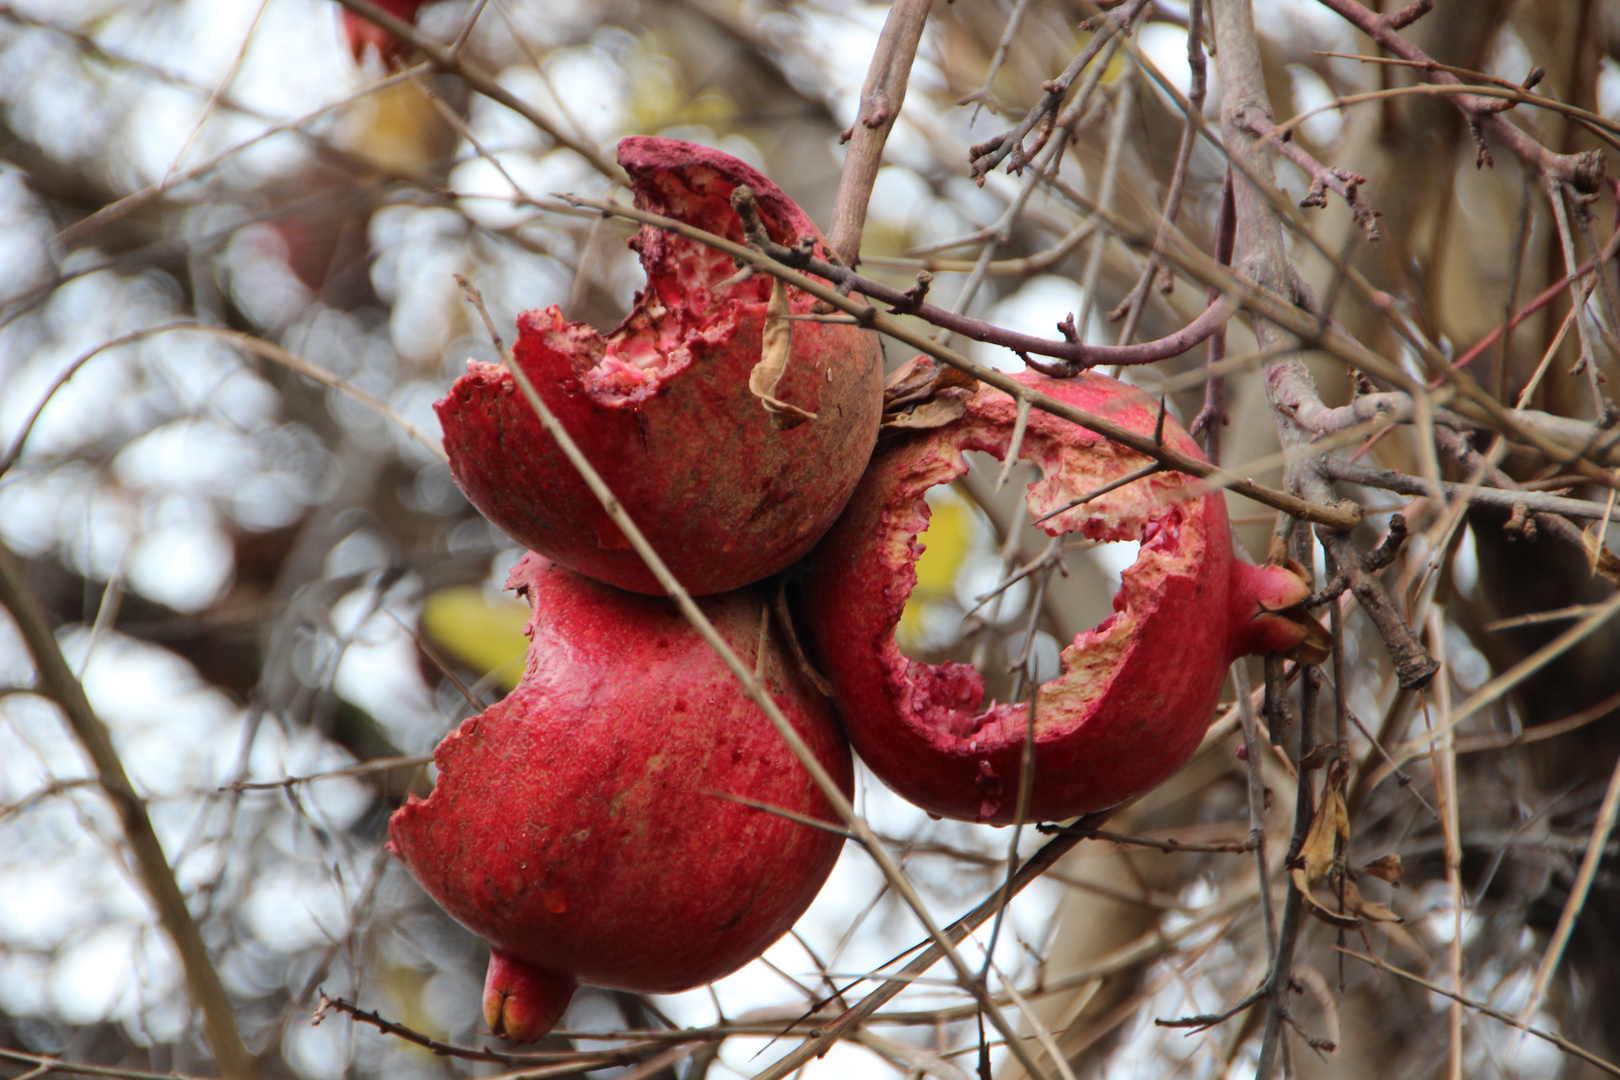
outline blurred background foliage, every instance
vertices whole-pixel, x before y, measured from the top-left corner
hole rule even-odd
[[[370,395],[436,443],[432,404],[469,360],[495,354],[451,276],[471,278],[506,335],[519,312],[548,305],[605,328],[623,315],[642,279],[622,222],[549,210],[550,193],[616,191],[585,157],[412,52],[353,51],[330,0],[19,0],[0,4],[0,457],[0,537],[18,555],[142,794],[223,979],[261,1077],[490,1075],[498,1065],[449,1061],[338,1016],[309,1025],[319,987],[435,1037],[477,1043],[483,946],[434,907],[381,848],[390,809],[432,783],[422,758],[454,723],[516,682],[525,610],[499,591],[517,550],[466,505],[434,450],[355,395]],[[928,265],[939,301],[1043,337],[1070,311],[1091,341],[1116,340],[1107,314],[1138,278],[1141,255],[1092,232],[1061,183],[1148,222],[1162,205],[1183,120],[1124,49],[1110,52],[1053,184],[996,173],[981,187],[968,176],[968,147],[1006,128],[1084,45],[1089,2],[1018,0],[1018,27],[996,65],[1011,0],[938,2],[874,194],[862,251],[867,271],[903,287]],[[1396,693],[1384,647],[1351,607],[1344,636],[1352,711],[1404,759],[1393,778],[1357,733],[1354,862],[1403,855],[1405,887],[1366,886],[1406,918],[1349,940],[1445,984],[1447,947],[1461,936],[1465,993],[1517,1013],[1572,883],[1616,754],[1620,640],[1604,628],[1486,703],[1458,731],[1462,864],[1449,887],[1423,708]],[[884,6],[833,0],[446,0],[419,11],[420,32],[490,74],[570,141],[606,152],[625,134],[660,134],[715,145],[766,171],[824,227]],[[11,622],[0,616],[0,1047],[161,1073],[211,1069],[177,964],[127,863],[118,823],[54,708],[28,692],[33,671]],[[1264,974],[1250,860],[1087,844],[1017,901],[993,948],[999,974],[1027,989],[1076,1076],[1219,1076],[1253,1067],[1254,1031],[1244,1018],[1189,1037],[1152,1019],[1219,1010]],[[1343,253],[1435,340],[1459,352],[1564,273],[1546,202],[1507,154],[1480,170],[1466,129],[1440,100],[1402,99],[1315,114],[1295,136],[1322,160],[1362,173],[1384,237],[1370,245],[1342,205],[1306,212],[1324,250]],[[901,640],[914,657],[974,659],[1008,693],[1007,659],[1028,647],[1041,678],[1057,670],[1059,644],[1107,615],[1130,545],[1076,551],[1039,601],[1026,584],[964,619],[1004,570],[1038,552],[1012,486],[994,491],[994,462],[930,496],[934,516]],[[1431,700],[1462,699],[1551,640],[1568,622],[1500,623],[1610,597],[1567,543],[1503,529],[1505,515],[1477,510],[1434,547],[1417,540],[1391,572],[1391,591],[1414,606],[1444,671]],[[651,1001],[597,991],[579,997],[564,1028],[599,1032],[797,1012],[825,971],[868,972],[920,936],[866,859],[851,851],[794,937],[715,989]],[[1548,70],[1541,91],[1612,117],[1620,112],[1620,4],[1612,0],[1441,0],[1409,36],[1443,61],[1520,82],[1533,64]],[[1445,1003],[1336,956],[1329,928],[1309,926],[1301,949],[1300,1025],[1339,1045],[1332,1054],[1293,1042],[1298,1075],[1421,1077],[1445,1071],[1450,1041]],[[1327,54],[1377,51],[1310,0],[1256,0],[1257,20],[1276,119],[1407,76]],[[864,778],[860,803],[945,919],[986,897],[1004,873],[1008,832],[928,819]],[[1536,1023],[1610,1057],[1620,1052],[1620,886],[1602,866]],[[899,1000],[914,1018],[811,1064],[809,1073],[967,1077],[981,1039],[960,994],[923,983]],[[1241,841],[1248,824],[1228,709],[1203,755],[1115,822],[1120,830]],[[1459,1037],[1470,1076],[1584,1076],[1586,1067],[1471,1013]],[[1258,376],[1234,378],[1224,460],[1275,483],[1277,441]],[[1504,398],[1524,386],[1569,309],[1556,300],[1475,365]],[[1143,56],[1186,91],[1186,3],[1153,2],[1135,33]],[[1217,149],[1198,145],[1179,226],[1207,250],[1226,164]],[[1189,423],[1203,398],[1199,351],[1127,374]],[[740,1035],[656,1076],[697,1080],[711,1067],[750,1077],[787,1046]],[[1137,337],[1167,334],[1204,306],[1203,285],[1184,279],[1146,304]],[[1542,409],[1588,416],[1569,337],[1535,396]],[[1438,513],[1423,500],[1350,489],[1371,511],[1361,539],[1375,542],[1397,508],[1421,535]],[[1346,293],[1336,316],[1379,353],[1401,356],[1383,313]],[[1550,148],[1584,149],[1591,136],[1548,111],[1518,118]],[[1261,555],[1273,515],[1233,497],[1240,536]],[[1293,779],[1268,758],[1276,837],[1288,833]],[[1351,392],[1343,367],[1323,360],[1316,373],[1333,404]],[[1383,440],[1370,460],[1413,469],[1411,440]],[[1333,267],[1297,242],[1301,270],[1324,290]],[[303,359],[302,374],[226,332],[249,335]],[[1014,354],[974,344],[977,360],[1017,371]],[[1297,202],[1309,180],[1284,162],[1278,181]],[[1508,457],[1508,472],[1530,480],[1541,463]],[[1204,113],[1219,117],[1218,56]],[[1254,348],[1235,322],[1231,354]]]

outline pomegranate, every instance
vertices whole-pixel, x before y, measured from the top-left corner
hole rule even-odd
[[[835,519],[861,475],[875,442],[881,407],[881,357],[876,334],[855,326],[777,319],[776,332],[791,326],[791,349],[766,402],[749,390],[750,374],[760,362],[773,279],[758,276],[739,281],[729,256],[648,226],[633,241],[649,279],[626,319],[605,336],[590,326],[566,321],[556,306],[522,315],[514,358],[685,588],[696,594],[723,592],[775,573],[805,555]],[[454,478],[474,506],[517,541],[579,572],[635,592],[663,591],[537,420],[507,369],[474,361],[437,407]],[[681,141],[637,137],[621,141],[617,157],[632,178],[636,205],[742,242],[743,225],[728,199],[740,184],[753,190],[762,222],[773,240],[791,245],[808,236],[824,254],[826,241],[803,212],[757,171],[724,153]],[[814,299],[788,288],[787,307],[794,314],[808,313]]]
[[[530,600],[530,647],[523,679],[511,695],[450,733],[434,752],[440,775],[429,799],[412,798],[390,818],[390,849],[446,911],[491,944],[484,1008],[491,1030],[513,1042],[533,1042],[558,1020],[579,982],[642,992],[675,992],[717,979],[756,957],[791,926],[814,898],[839,854],[842,838],[738,799],[833,823],[837,816],[772,725],[669,599],[625,594],[531,553],[513,569],[508,583]],[[763,599],[740,591],[702,601],[705,612],[746,663],[760,662],[771,695],[847,794],[852,781],[850,752],[826,706],[772,640],[761,641]]]
[[[348,9],[342,11],[342,28],[351,52],[357,62],[362,60],[368,48],[375,48],[386,65],[403,57],[406,50],[405,44],[379,25]],[[414,22],[420,9],[427,0],[376,0],[377,6],[407,22]]]
[[[1228,663],[1242,654],[1288,650],[1308,636],[1306,622],[1276,612],[1299,604],[1309,591],[1299,575],[1280,567],[1258,567],[1234,560],[1222,494],[1188,495],[1193,477],[1165,470],[1053,515],[1040,526],[1050,535],[1072,534],[1098,541],[1140,540],[1140,550],[1113,602],[1114,613],[1062,651],[1063,672],[1038,688],[1033,716],[1034,764],[1028,819],[1055,820],[1114,806],[1168,778],[1196,749],[1211,717]],[[815,555],[806,587],[809,628],[853,744],[862,758],[892,789],[933,814],[1003,824],[1016,818],[1022,753],[1030,721],[1028,704],[984,703],[982,675],[964,663],[929,665],[903,656],[893,634],[912,589],[929,513],[923,492],[966,473],[965,449],[1006,457],[1016,417],[1016,404],[1007,394],[983,385],[967,399],[965,413],[944,427],[905,432],[879,450],[854,498]],[[1149,459],[1042,411],[1032,410],[1018,456],[1039,466],[1043,476],[1028,488],[1027,505],[1037,519],[1149,463]],[[1027,386],[1148,435],[1154,432],[1160,406],[1139,391],[1096,373],[1059,381],[1030,372],[1017,376]],[[1173,419],[1165,418],[1164,442],[1194,455],[1198,447]]]

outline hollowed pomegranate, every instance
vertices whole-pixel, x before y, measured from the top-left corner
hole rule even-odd
[[[1196,479],[1168,470],[1140,479],[1057,514],[1040,526],[1050,535],[1072,534],[1098,541],[1137,540],[1141,547],[1113,601],[1114,613],[1062,650],[1062,674],[1040,686],[1033,705],[983,701],[983,677],[968,664],[925,664],[902,655],[893,633],[916,580],[917,538],[929,521],[924,492],[966,473],[965,449],[1006,457],[1016,416],[1014,400],[984,385],[969,400],[966,414],[944,427],[904,433],[880,450],[847,509],[814,556],[805,589],[811,634],[855,748],[876,774],[901,795],[937,815],[1002,824],[1016,818],[1022,749],[1032,728],[1035,751],[1028,819],[1059,819],[1116,805],[1168,778],[1195,750],[1212,716],[1227,665],[1238,655],[1289,649],[1307,636],[1304,624],[1271,612],[1298,605],[1308,586],[1290,570],[1235,561],[1223,496],[1189,491]],[[1042,470],[1026,497],[1032,515],[1042,516],[1146,465],[1150,460],[1046,412],[1032,410],[1019,455]],[[1122,383],[1091,373],[1062,381],[1026,372],[1020,382],[1146,435],[1155,430],[1159,404]],[[1198,453],[1196,445],[1174,419],[1166,419],[1163,438],[1179,451]]]

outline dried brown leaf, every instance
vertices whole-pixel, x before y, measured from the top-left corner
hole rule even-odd
[[[1345,880],[1341,883],[1343,905],[1345,909],[1368,921],[1398,923],[1405,921],[1383,902],[1367,901],[1353,881]]]
[[[900,366],[884,382],[884,410],[887,415],[917,403],[929,400],[947,390],[960,388],[972,391],[978,386],[977,380],[956,368],[938,365],[926,356],[918,356]]]
[[[1306,614],[1302,608],[1293,608],[1279,613],[1306,629],[1306,637],[1286,655],[1302,664],[1315,665],[1324,663],[1332,654],[1332,640],[1330,632],[1317,620]]]
[[[1338,755],[1339,747],[1334,743],[1323,743],[1312,748],[1301,758],[1299,766],[1302,771],[1312,771],[1322,768],[1328,761],[1330,757]]]
[[[1612,585],[1620,587],[1620,557],[1607,547],[1599,543],[1601,522],[1595,522],[1582,533],[1589,565],[1594,576],[1600,577]]]
[[[928,429],[940,427],[953,422],[965,414],[967,406],[966,395],[958,391],[939,395],[921,402],[912,408],[886,416],[880,426],[885,429]]]
[[[1329,788],[1318,806],[1299,856],[1299,865],[1304,872],[1307,886],[1313,886],[1321,881],[1333,864],[1339,839],[1349,840],[1349,820],[1343,797],[1337,790]]]
[[[1305,902],[1307,911],[1325,923],[1343,929],[1355,929],[1361,927],[1362,919],[1349,911],[1341,913],[1321,903],[1312,893],[1305,880],[1306,872],[1301,867],[1290,871],[1291,880]]]
[[[1398,854],[1388,854],[1370,862],[1361,868],[1360,872],[1379,878],[1395,886],[1399,886],[1404,877],[1404,869],[1401,858]]]
[[[776,398],[777,387],[786,370],[792,347],[792,324],[786,283],[776,278],[767,306],[763,335],[761,359],[750,372],[749,389],[761,402],[777,430],[786,430],[817,418],[816,414]]]
[[[884,381],[884,399],[886,407],[892,402],[922,394],[930,388],[937,375],[937,370],[930,359],[925,356],[917,356],[899,366]]]

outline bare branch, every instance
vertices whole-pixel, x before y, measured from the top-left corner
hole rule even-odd
[[[882,314],[875,307],[850,298],[839,291],[758,251],[682,222],[618,204],[601,202],[570,195],[565,197],[571,205],[585,206],[670,231],[718,249],[760,272],[769,273],[857,318],[860,322],[1006,392],[1016,400],[1029,400],[1031,405],[1092,430],[1172,468],[1207,481],[1213,487],[1224,487],[1299,518],[1341,529],[1352,528],[1361,518],[1360,510],[1352,504],[1321,505],[1263,486],[1167,446],[1159,446],[1149,437],[1031,390],[1005,373],[977,363]]]
[[[854,267],[859,261],[861,238],[870,197],[881,162],[884,145],[902,107],[911,70],[932,0],[895,0],[885,22],[862,90],[857,118],[843,136],[849,147],[841,176],[830,236],[831,249],[845,266]]]

